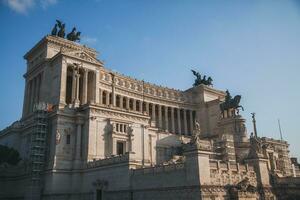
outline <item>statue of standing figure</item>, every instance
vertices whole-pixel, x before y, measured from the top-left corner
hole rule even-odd
[[[191,143],[194,144],[196,144],[200,142],[200,137],[201,131],[199,122],[196,120],[195,121],[195,129],[193,130],[193,134],[191,139]]]

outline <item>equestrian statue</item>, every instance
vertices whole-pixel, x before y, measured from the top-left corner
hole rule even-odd
[[[231,110],[232,108],[235,112],[236,110],[238,115],[239,113],[239,108],[241,108],[244,112],[244,110],[243,106],[239,105],[240,104],[241,96],[242,95],[236,95],[233,99],[229,91],[227,89],[226,91],[226,95],[225,100],[224,102],[220,104],[220,108],[223,116],[224,116],[224,112],[227,111]]]

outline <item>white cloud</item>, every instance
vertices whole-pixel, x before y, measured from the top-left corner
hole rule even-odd
[[[53,5],[57,3],[57,0],[40,0],[41,4],[41,6],[44,10],[45,9],[49,6]]]
[[[12,9],[14,11],[21,14],[26,14],[36,5],[44,9],[45,9],[49,6],[53,5],[57,3],[57,0],[3,0],[4,3],[8,5],[8,7]]]
[[[26,14],[28,10],[32,8],[33,7],[35,3],[34,0],[5,0],[4,2],[13,10],[16,12],[24,14]]]
[[[92,45],[97,43],[98,39],[97,41],[97,38],[86,36],[82,36],[81,41],[81,43],[88,45]]]

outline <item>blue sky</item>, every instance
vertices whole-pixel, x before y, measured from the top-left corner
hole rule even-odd
[[[279,138],[277,119],[280,118],[283,131],[283,136],[291,145],[291,155],[300,157],[300,116],[300,107],[299,103],[300,93],[300,1],[259,1],[237,1],[163,0],[88,0],[82,1],[38,0],[1,0],[0,5],[0,53],[1,66],[0,71],[0,89],[1,93],[0,108],[0,129],[5,127],[21,116],[24,87],[24,80],[22,76],[25,71],[26,63],[22,57],[34,44],[51,31],[56,19],[60,19],[65,22],[68,30],[75,26],[82,32],[82,43],[97,49],[100,53],[99,58],[105,62],[106,67],[131,76],[161,85],[185,90],[192,85],[194,78],[190,71],[191,67],[213,78],[214,87],[220,89],[229,89],[233,95],[240,94],[245,111],[241,113],[247,120],[248,133],[252,132],[251,112],[256,112],[258,132],[260,136]]]

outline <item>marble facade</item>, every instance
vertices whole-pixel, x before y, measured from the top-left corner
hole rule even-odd
[[[19,151],[22,159],[19,165],[0,168],[0,186],[5,189],[0,191],[0,199],[12,198],[19,199],[136,199],[275,199],[279,196],[273,188],[282,186],[274,185],[274,179],[281,183],[281,177],[293,177],[298,180],[294,165],[288,156],[288,143],[268,138],[258,138],[263,147],[263,156],[250,157],[251,144],[246,130],[244,118],[231,112],[221,117],[219,104],[225,100],[225,92],[206,85],[201,85],[182,91],[155,85],[117,73],[105,68],[104,63],[97,58],[98,54],[94,49],[54,36],[46,36],[33,47],[24,57],[27,61],[27,70],[25,74],[25,91],[22,118],[0,133],[0,144],[11,146]],[[193,140],[196,120],[200,127],[200,139]]]

